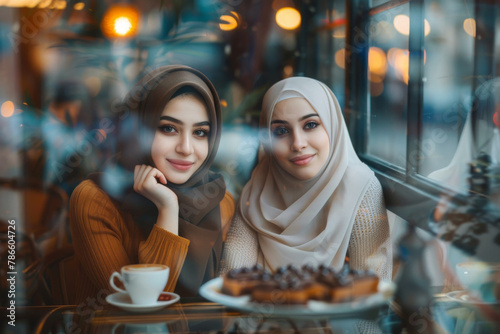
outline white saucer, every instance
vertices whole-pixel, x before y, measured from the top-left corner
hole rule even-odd
[[[164,301],[158,301],[154,304],[142,305],[133,304],[128,294],[121,292],[116,292],[106,297],[106,301],[110,304],[126,311],[135,312],[150,312],[159,310],[178,301],[180,298],[180,296],[174,293],[168,292],[162,292],[162,295],[170,295],[172,300]]]
[[[453,291],[446,294],[447,297],[457,302],[459,302],[465,304],[486,305],[499,305],[500,301],[493,302],[489,302],[480,300],[475,297],[470,295],[467,291]]]

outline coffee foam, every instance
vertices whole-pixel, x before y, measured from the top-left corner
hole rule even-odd
[[[124,272],[125,271],[136,272],[144,272],[161,271],[167,269],[168,267],[164,265],[154,264],[136,264],[134,265],[130,265],[123,267]]]

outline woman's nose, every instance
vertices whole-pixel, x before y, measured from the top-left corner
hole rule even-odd
[[[176,147],[176,152],[183,155],[189,155],[193,153],[193,148],[190,136],[187,134],[183,134],[179,137],[179,141]]]
[[[301,131],[294,131],[292,141],[292,145],[291,147],[292,151],[299,152],[307,146],[307,141],[304,135]]]

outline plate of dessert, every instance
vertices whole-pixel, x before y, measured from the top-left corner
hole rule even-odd
[[[331,267],[321,265],[317,267],[305,266],[299,268],[292,265],[278,268],[275,272],[270,272],[257,265],[252,267],[245,267],[231,270],[224,275],[206,282],[200,289],[200,295],[209,300],[246,313],[257,313],[268,316],[304,317],[327,317],[355,312],[360,312],[386,304],[391,300],[395,290],[395,283],[382,281],[373,272],[367,271],[350,270],[346,265],[341,271],[337,272]]]

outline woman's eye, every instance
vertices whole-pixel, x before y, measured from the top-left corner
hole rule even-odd
[[[313,121],[306,123],[307,124],[303,127],[306,129],[312,129],[316,128],[319,124],[319,123]]]
[[[159,130],[162,132],[167,133],[171,133],[176,131],[176,130],[173,126],[169,125],[161,125],[163,126],[159,126]]]
[[[286,128],[282,127],[276,127],[278,128],[274,128],[272,132],[273,136],[278,137],[282,136],[288,133],[288,130]]]
[[[209,132],[209,131],[203,129],[199,129],[194,131],[194,135],[200,137],[207,137]]]

